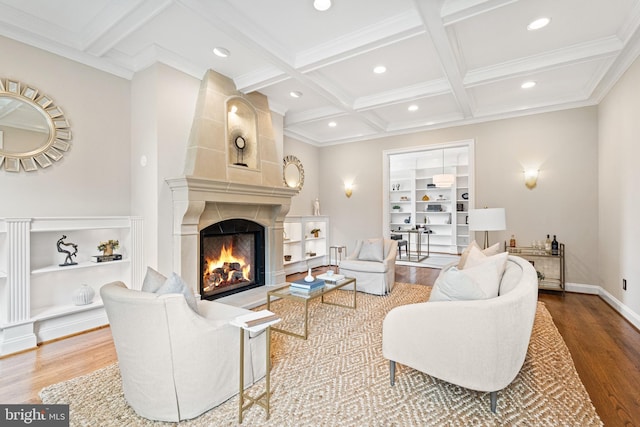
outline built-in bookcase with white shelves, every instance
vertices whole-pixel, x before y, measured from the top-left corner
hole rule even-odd
[[[385,152],[389,162],[387,173],[388,178],[385,205],[385,226],[390,233],[399,234],[417,228],[428,232],[429,247],[432,252],[460,254],[469,243],[468,212],[472,202],[472,184],[471,167],[469,163],[471,144],[464,143],[450,148],[425,148],[421,150],[402,150],[398,152]],[[433,176],[441,173],[452,174],[455,178],[452,186],[447,188],[434,187]],[[408,250],[416,250],[416,234],[410,239],[412,247]],[[427,242],[427,235],[420,235],[423,251]]]
[[[284,244],[283,253],[285,257],[284,262],[285,273],[288,274],[305,271],[309,268],[313,268],[328,264],[329,220],[328,216],[286,216],[284,223]],[[313,230],[318,230],[318,233],[312,233]]]
[[[142,266],[142,219],[134,217],[66,217],[62,218],[6,218],[0,221],[0,270],[6,274],[0,280],[0,304],[2,315],[0,319],[0,354],[6,354],[32,347],[38,343],[79,332],[108,323],[99,294],[100,286],[113,281],[122,281],[132,288],[139,288],[144,273]],[[99,243],[108,240],[118,240],[121,246],[114,252],[122,255],[122,260],[103,262],[94,262],[94,256],[102,254],[97,248]],[[93,303],[77,306],[73,301],[74,295],[83,284],[89,285],[95,292]],[[63,243],[78,245],[77,255],[71,258],[75,265],[63,265],[68,254],[58,252],[57,241],[63,237]],[[73,251],[72,245],[61,245],[62,249]]]

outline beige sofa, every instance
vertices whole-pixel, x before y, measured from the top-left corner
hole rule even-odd
[[[413,304],[393,308],[385,317],[383,325],[383,356],[390,360],[391,380],[393,386],[396,362],[403,364],[437,378],[473,390],[490,392],[492,412],[496,409],[497,391],[503,389],[513,381],[524,363],[532,330],[537,304],[537,273],[529,262],[516,256],[509,256],[500,284],[499,296],[491,299],[460,301],[444,301]]]
[[[100,291],[111,327],[117,353],[125,398],[131,407],[141,416],[149,419],[174,422],[195,417],[216,406],[238,393],[239,385],[239,353],[240,335],[239,328],[230,325],[229,321],[239,315],[246,314],[249,310],[211,301],[197,301],[198,314],[188,306],[184,296],[176,293],[161,295],[129,289],[121,282],[113,282],[103,286]],[[266,333],[248,339],[245,333],[245,358],[244,362],[245,388],[266,375]]]
[[[395,282],[395,266],[397,250],[397,242],[392,239],[378,239],[358,240],[354,250],[348,257],[340,262],[340,274],[350,277],[356,278],[356,290],[362,292],[379,295],[385,295],[391,292]],[[375,260],[370,256],[363,256],[363,246],[367,246],[368,242],[381,241],[380,256]]]

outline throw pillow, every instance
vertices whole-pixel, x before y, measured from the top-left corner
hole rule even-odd
[[[363,241],[358,257],[359,260],[369,261],[373,261],[382,262],[384,258],[384,244],[383,239],[371,239]]]
[[[487,256],[495,255],[499,253],[501,248],[499,243],[494,244],[487,248],[481,250],[478,244],[477,244],[475,240],[468,245],[462,253],[460,259],[458,263],[458,268],[463,269],[469,254],[470,250],[474,247],[481,251]]]
[[[194,312],[198,313],[197,302],[194,295],[191,290],[183,280],[174,272],[155,293],[158,294],[167,294],[172,293],[183,294],[188,305]]]
[[[444,301],[467,300],[473,300],[486,299],[486,296],[474,278],[466,274],[461,270],[453,267],[438,277],[435,282],[430,295],[429,301]]]
[[[496,262],[488,261],[475,266],[469,266],[462,270],[462,273],[473,279],[477,284],[484,295],[484,299],[493,298],[497,297],[499,293],[499,289],[503,271],[504,271],[504,262],[503,265],[502,271],[499,271],[496,265]],[[504,259],[506,264],[506,252]]]
[[[464,270],[483,264],[488,263],[494,265],[499,276],[501,278],[506,266],[506,262],[508,257],[508,252],[504,252],[494,255],[490,256],[486,256],[483,252],[476,248],[472,248],[470,251],[465,264]]]
[[[154,293],[164,284],[168,277],[166,277],[157,271],[150,267],[147,267],[146,275],[143,281],[142,290],[144,292],[149,292]]]
[[[501,253],[501,243],[498,242],[493,245],[492,245],[487,248],[482,250],[482,253],[486,255],[486,256],[490,256],[495,255]]]

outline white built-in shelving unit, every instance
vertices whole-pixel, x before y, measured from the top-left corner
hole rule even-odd
[[[469,243],[468,211],[473,205],[473,167],[469,160],[472,158],[473,145],[471,140],[460,143],[440,146],[415,148],[390,152],[385,152],[385,172],[384,223],[385,233],[406,234],[406,230],[418,228],[429,232],[430,252],[460,254]],[[448,188],[436,188],[432,176],[443,173],[455,175],[454,184]],[[424,252],[428,236],[419,234]],[[415,249],[416,237],[412,235],[410,251]]]
[[[108,323],[99,294],[100,286],[113,281],[122,281],[132,288],[139,288],[144,274],[142,266],[142,221],[140,217],[116,217],[0,218],[0,356],[33,347],[39,343],[104,325]],[[92,261],[94,255],[100,254],[97,248],[99,242],[119,239],[120,247],[116,252],[122,254],[122,260],[98,263]],[[95,290],[95,296],[92,303],[85,305],[74,305],[72,296],[82,284],[87,284]],[[71,259],[76,265],[63,265],[67,254],[58,252],[56,243],[64,234],[66,243],[75,243],[78,247],[77,255]]]
[[[290,256],[290,259],[285,258],[284,263],[284,269],[286,274],[290,274],[305,271],[310,268],[328,264],[329,220],[329,216],[287,216],[284,221],[284,234],[283,253],[285,257]],[[315,229],[319,229],[318,237],[316,237],[310,232]]]

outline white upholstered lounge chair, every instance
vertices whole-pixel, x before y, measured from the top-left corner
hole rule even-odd
[[[527,351],[536,312],[538,290],[537,275],[530,263],[520,257],[510,256],[500,283],[500,293],[498,297],[479,300],[441,301],[404,305],[392,309],[386,316],[383,323],[383,354],[390,362],[390,379],[393,386],[397,362],[445,381],[470,389],[490,393],[491,411],[496,412],[497,392],[510,384],[523,366]],[[446,273],[448,266],[441,274]]]
[[[394,285],[395,275],[395,267],[397,248],[397,242],[390,239],[375,239],[361,240],[357,241],[354,251],[345,259],[340,262],[340,273],[346,276],[356,278],[356,289],[359,291],[379,295],[384,295],[390,293]]]
[[[129,405],[141,416],[149,419],[175,422],[196,417],[239,393],[239,346],[240,334],[238,328],[230,325],[229,320],[250,311],[211,301],[197,301],[197,313],[189,307],[183,295],[175,293],[162,295],[129,289],[121,282],[113,282],[103,286],[100,291],[111,327],[117,353],[124,394]],[[266,371],[266,346],[265,333],[251,338],[245,338],[245,388],[264,376]]]

